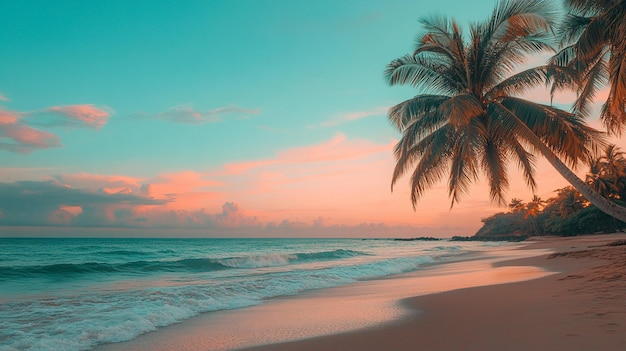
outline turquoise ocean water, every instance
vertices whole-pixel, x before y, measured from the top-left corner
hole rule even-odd
[[[308,290],[339,286],[357,281],[418,270],[428,265],[439,264],[457,259],[463,255],[480,249],[481,244],[473,243],[343,239],[37,239],[14,239],[0,238],[0,351],[19,350],[88,350],[100,344],[130,340],[141,334],[179,322],[202,313],[257,305],[272,297],[297,294]]]

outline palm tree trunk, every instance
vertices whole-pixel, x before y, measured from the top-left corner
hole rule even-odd
[[[583,181],[571,170],[537,137],[538,143],[536,144],[541,146],[541,151],[544,156],[557,171],[577,190],[590,202],[602,211],[611,216],[624,222],[626,222],[626,208],[620,206],[597,193]]]

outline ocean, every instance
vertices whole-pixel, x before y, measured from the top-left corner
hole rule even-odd
[[[488,249],[486,244],[470,242],[337,239],[152,239],[0,238],[0,351],[27,350],[49,350],[68,351],[89,350],[98,345],[131,340],[144,333],[166,327],[204,313],[259,305],[273,297],[298,294],[310,290],[341,286],[358,281],[385,277],[457,260],[466,255]]]

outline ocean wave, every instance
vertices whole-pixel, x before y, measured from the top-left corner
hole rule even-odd
[[[74,264],[68,263],[45,265],[21,266],[8,266],[0,267],[0,281],[8,281],[12,279],[40,277],[61,278],[59,277],[69,278],[80,275],[107,273],[129,274],[181,272],[201,273],[229,269],[245,269],[271,267],[310,262],[343,259],[368,254],[363,252],[350,250],[338,249],[338,250],[307,253],[282,254],[269,254],[222,258],[218,259],[210,258],[191,258],[169,261],[158,260],[154,261],[145,260],[122,263],[87,262]]]
[[[149,252],[133,250],[111,250],[109,251],[101,251],[92,253],[95,255],[112,256],[143,256],[150,255],[150,253]]]
[[[434,247],[425,251],[459,251],[464,249],[460,246],[436,246]]]
[[[260,276],[253,274],[233,280],[177,286],[154,287],[110,294],[91,294],[13,303],[6,306],[6,318],[0,321],[0,340],[4,340],[4,346],[0,345],[0,350],[45,350],[50,349],[72,351],[87,350],[99,344],[130,340],[141,334],[188,319],[201,313],[257,305],[265,299],[277,296],[292,295],[305,290],[333,287],[364,279],[368,279],[411,271],[434,261],[430,256],[419,256],[385,259],[350,265],[328,266],[322,269],[297,269]],[[311,259],[319,254],[323,257],[353,255],[359,253],[334,250],[316,253],[307,253],[300,259]],[[178,264],[200,264],[201,261],[180,260]],[[27,330],[22,329],[23,325],[31,325]]]

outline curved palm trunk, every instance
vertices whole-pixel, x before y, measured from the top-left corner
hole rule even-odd
[[[536,145],[540,145],[542,154],[559,173],[577,190],[590,202],[602,211],[611,216],[624,222],[626,222],[626,209],[607,199],[596,192],[584,182],[571,170],[533,133],[537,140]]]

